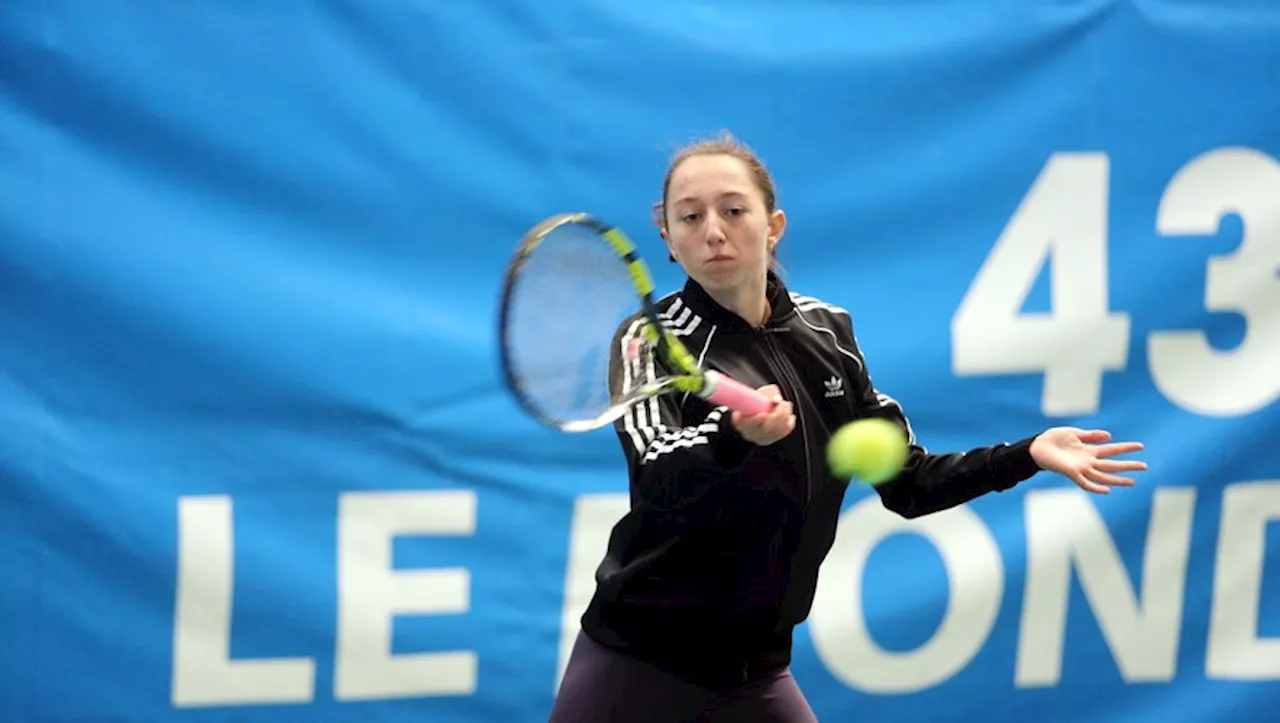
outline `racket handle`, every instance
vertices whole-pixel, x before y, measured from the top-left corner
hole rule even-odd
[[[746,415],[752,415],[770,411],[776,406],[775,402],[754,389],[714,370],[707,370],[704,374],[706,385],[702,396],[713,404],[722,405]]]

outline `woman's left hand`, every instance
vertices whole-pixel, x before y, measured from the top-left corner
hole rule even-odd
[[[1087,430],[1071,427],[1056,427],[1047,430],[1036,437],[1030,448],[1031,455],[1041,469],[1059,474],[1070,479],[1083,489],[1096,494],[1108,494],[1111,486],[1124,487],[1135,485],[1134,480],[1115,473],[1147,470],[1147,463],[1135,460],[1118,460],[1113,457],[1144,449],[1140,442],[1110,442],[1111,434],[1104,430]]]

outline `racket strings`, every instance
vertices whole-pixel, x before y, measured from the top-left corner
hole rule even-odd
[[[509,291],[506,348],[509,367],[522,394],[544,415],[558,420],[580,420],[601,415],[613,405],[608,386],[609,361],[617,327],[638,310],[638,298],[626,264],[599,236],[587,229],[570,225],[552,231],[528,254]]]

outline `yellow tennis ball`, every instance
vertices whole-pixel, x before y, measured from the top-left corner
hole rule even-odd
[[[908,446],[905,431],[898,425],[885,419],[870,418],[853,421],[841,427],[834,433],[827,446],[827,461],[832,472],[836,477],[847,478],[856,477],[869,484],[876,485],[894,477],[901,469],[908,455]]]

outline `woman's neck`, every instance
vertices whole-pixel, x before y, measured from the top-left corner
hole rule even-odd
[[[765,280],[761,279],[758,284],[749,284],[729,289],[717,290],[708,290],[708,294],[721,306],[742,318],[752,327],[759,327],[764,325],[771,313],[771,308],[765,292]]]

